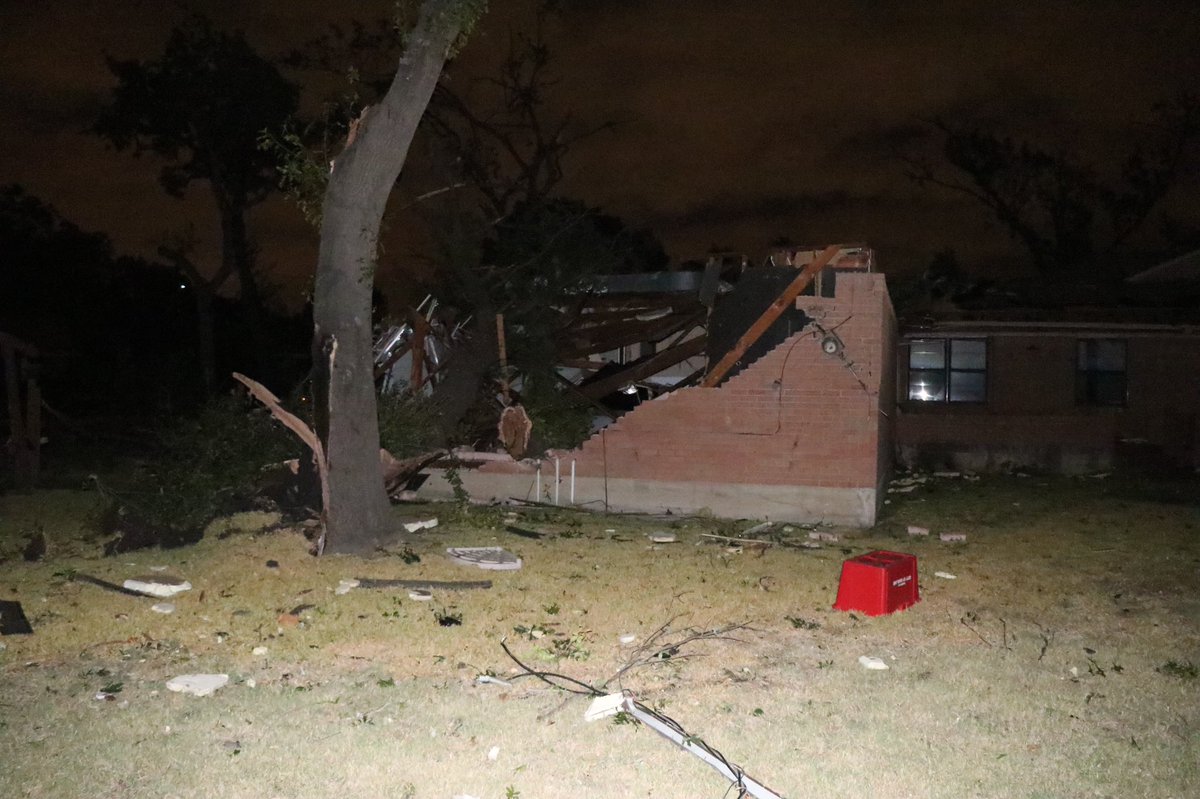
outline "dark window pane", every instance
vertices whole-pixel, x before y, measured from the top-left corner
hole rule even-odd
[[[942,369],[945,365],[945,349],[943,340],[934,340],[930,341],[912,341],[910,349],[910,359],[909,363],[910,369],[916,370],[923,369]]]
[[[984,402],[986,398],[986,375],[982,372],[951,372],[949,398],[950,402]]]
[[[1093,372],[1088,375],[1087,384],[1086,400],[1089,404],[1109,406],[1120,406],[1125,404],[1126,398],[1126,381],[1124,373],[1100,372]]]
[[[909,387],[908,396],[910,400],[921,401],[941,401],[945,399],[945,373],[941,370],[910,370],[909,377]]]
[[[963,369],[982,370],[986,368],[986,341],[982,339],[956,339],[951,341],[951,361],[950,365],[952,369]]]
[[[1078,362],[1080,369],[1091,371],[1125,371],[1125,342],[1121,340],[1097,339],[1079,341],[1078,346],[1079,357]]]
[[[1080,404],[1107,406],[1120,406],[1125,404],[1127,391],[1125,370],[1126,358],[1126,342],[1118,339],[1085,339],[1078,342],[1077,400]]]
[[[1096,342],[1095,368],[1104,371],[1125,371],[1125,341],[1104,340]]]

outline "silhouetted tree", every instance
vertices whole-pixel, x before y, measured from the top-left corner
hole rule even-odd
[[[0,186],[0,329],[36,344],[47,356],[42,362],[45,397],[58,408],[87,413],[112,410],[145,412],[190,404],[199,392],[198,374],[189,368],[194,361],[193,327],[185,322],[189,299],[172,272],[136,259],[116,255],[107,236],[82,230],[50,206],[17,186]]]
[[[1175,185],[1185,167],[1188,152],[1200,136],[1200,102],[1193,96],[1182,95],[1155,107],[1152,119],[1110,179],[1069,154],[1054,151],[968,123],[953,123],[940,118],[929,123],[940,151],[938,160],[908,154],[903,156],[910,177],[920,185],[938,186],[968,197],[990,212],[1012,238],[1025,249],[1037,269],[1045,273],[1080,273],[1090,269],[1095,277],[1120,277],[1118,256]]]
[[[278,129],[296,112],[298,91],[271,63],[259,56],[241,34],[218,31],[207,18],[196,14],[171,32],[161,57],[145,61],[108,59],[108,66],[117,80],[111,100],[92,129],[119,151],[152,152],[167,161],[160,173],[160,184],[172,197],[181,197],[192,181],[206,181],[220,219],[222,263],[219,272],[236,274],[248,329],[260,368],[264,366],[264,311],[262,294],[254,269],[254,253],[247,225],[247,212],[277,188],[274,157],[258,148],[258,139],[264,129]]]

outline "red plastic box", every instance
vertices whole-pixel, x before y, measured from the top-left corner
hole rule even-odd
[[[845,611],[859,611],[870,616],[884,615],[910,607],[920,600],[916,556],[909,554],[886,551],[874,551],[843,562],[837,598],[833,609]]]

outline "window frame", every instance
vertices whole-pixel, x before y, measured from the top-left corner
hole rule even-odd
[[[990,384],[988,373],[988,363],[990,359],[990,341],[988,336],[946,336],[944,337],[912,338],[908,340],[909,348],[907,366],[907,382],[906,395],[907,401],[924,405],[983,405],[987,403]],[[983,368],[954,367],[954,342],[983,343]],[[952,399],[952,390],[955,375],[983,375],[982,395],[977,399]],[[931,344],[940,343],[942,350],[942,366],[920,368],[913,365],[913,344]],[[913,394],[913,375],[928,374],[939,374],[942,382],[942,396],[923,398]]]
[[[1128,405],[1128,339],[1109,336],[1097,336],[1076,338],[1075,389],[1075,403],[1077,407],[1104,408],[1122,408]],[[1109,369],[1091,368],[1086,362],[1095,356],[1086,350],[1091,345],[1102,344],[1120,344],[1121,362],[1121,369]],[[1120,401],[1100,399],[1100,386],[1098,379],[1120,376]]]

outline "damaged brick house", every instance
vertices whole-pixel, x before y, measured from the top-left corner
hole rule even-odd
[[[700,385],[680,388],[637,407],[572,451],[552,452],[538,462],[485,462],[479,469],[460,471],[465,487],[475,498],[533,498],[609,510],[686,513],[711,512],[720,516],[822,521],[855,525],[873,525],[892,463],[893,441],[890,411],[894,406],[895,320],[883,275],[873,271],[872,254],[864,248],[831,247],[824,251],[791,252],[791,263],[774,268],[787,273],[791,288],[807,270],[820,279],[807,286],[811,294],[787,298],[778,311],[795,311],[791,318],[764,325],[752,342],[735,341],[725,359],[734,367],[717,377],[715,365]],[[431,491],[448,490],[437,474],[428,482]],[[709,363],[720,366],[710,348]]]
[[[642,360],[597,384],[603,391],[706,350],[707,366],[701,384],[682,387],[636,407],[571,451],[551,451],[538,461],[489,460],[459,474],[475,499],[522,498],[608,510],[687,513],[869,526],[875,522],[893,465],[986,471],[1028,467],[1073,474],[1110,468],[1124,458],[1152,459],[1191,469],[1200,465],[1200,252],[1130,278],[1123,305],[944,313],[898,329],[884,276],[874,270],[873,253],[865,247],[778,251],[760,273],[743,272],[736,291],[714,305],[704,336],[685,339],[696,312],[670,299],[671,315],[646,314],[646,299],[625,303],[639,325],[664,343]],[[435,474],[426,487],[435,493],[450,493],[444,478]],[[813,280],[799,296],[787,292],[809,271]],[[764,326],[764,304],[779,305],[787,306]],[[606,315],[622,302],[609,297]],[[830,263],[813,268],[824,254]]]

